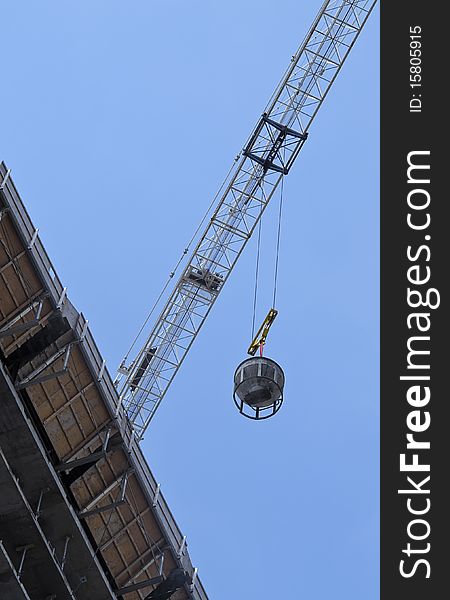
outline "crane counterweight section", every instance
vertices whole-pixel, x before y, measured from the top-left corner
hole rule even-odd
[[[120,375],[118,381],[121,400],[133,424],[138,438],[142,437],[232,270],[259,221],[282,178],[288,173],[306,140],[309,128],[373,8],[377,0],[326,0],[322,6],[304,41],[293,58],[285,74],[252,132],[241,156],[235,163],[226,182],[225,189],[214,210],[211,219],[188,260],[188,265],[179,279],[124,380]],[[151,348],[156,349],[144,370],[140,371]]]

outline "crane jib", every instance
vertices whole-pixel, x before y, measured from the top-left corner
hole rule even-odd
[[[324,3],[296,54],[292,57],[290,65],[234,164],[204,232],[200,236],[181,276],[174,286],[155,324],[147,333],[145,341],[128,369],[121,367],[118,382],[121,401],[134,428],[136,437],[142,437],[242,252],[270,201],[282,178],[288,173],[306,140],[309,128],[372,10],[377,0],[329,0]]]

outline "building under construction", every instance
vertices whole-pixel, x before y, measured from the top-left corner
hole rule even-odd
[[[186,581],[171,597],[175,600],[207,600],[207,595],[190,560],[185,539],[178,527],[132,432],[131,426],[120,405],[118,395],[84,317],[71,303],[31,221],[5,164],[0,164],[0,368],[0,600],[54,600],[58,599],[135,600],[146,598],[175,570],[187,572]]]
[[[0,394],[0,600],[105,600],[110,599],[141,600],[204,600],[208,599],[189,557],[185,539],[176,524],[138,445],[238,260],[278,187],[282,193],[284,180],[309,136],[309,129],[377,0],[325,0],[321,9],[224,182],[193,238],[195,248],[189,257],[187,247],[169,280],[184,260],[179,279],[163,300],[164,306],[152,329],[142,328],[143,345],[129,365],[124,359],[115,382],[111,379],[84,318],[70,302],[20,198],[5,163],[0,164]],[[283,401],[284,374],[280,366],[262,354],[268,330],[275,316],[277,266],[274,281],[273,305],[247,352],[251,355],[236,371],[234,400],[241,414],[256,420],[274,416]],[[282,194],[280,198],[276,266],[278,255]]]

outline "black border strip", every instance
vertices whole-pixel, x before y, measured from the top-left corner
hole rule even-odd
[[[446,150],[438,147],[439,138],[445,139],[444,128],[448,120],[445,96],[447,73],[444,60],[449,33],[444,33],[444,19],[438,3],[413,0],[406,2],[384,1],[381,6],[381,600],[428,600],[446,597],[449,587],[447,579],[448,561],[450,494],[447,476],[450,441],[450,420],[448,416],[450,377],[447,342],[450,332],[448,320],[446,268],[449,236],[446,217],[449,195],[444,186]]]

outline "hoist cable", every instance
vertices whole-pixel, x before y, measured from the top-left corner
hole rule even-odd
[[[257,252],[255,272],[255,279],[254,294],[253,305],[252,328],[252,333],[251,338],[254,339],[255,331],[256,306],[257,302],[258,283],[259,271],[260,253],[261,237],[262,219],[260,218],[258,225]]]
[[[140,337],[148,322],[177,271],[180,265],[189,251],[191,245],[197,236],[207,217],[210,213],[214,204],[215,204],[217,198],[223,189],[231,174],[237,162],[241,155],[238,154],[228,172],[222,183],[204,214],[199,224],[175,266],[171,272],[163,288],[155,301],[146,318],[125,355],[122,364],[124,365],[128,358],[136,343]]]
[[[143,331],[147,324],[155,309],[159,303],[162,297],[166,290],[169,285],[171,278],[169,278],[165,284],[159,295],[155,301],[150,311],[140,329],[137,334],[133,340],[131,345],[124,357],[122,363],[124,366],[127,359],[129,355]]]
[[[284,180],[283,176],[281,180],[280,199],[279,205],[278,224],[277,237],[275,266],[274,279],[273,302],[272,307],[275,308],[276,304],[277,284],[278,274],[279,260],[280,246],[281,228],[282,218],[283,198]]]

